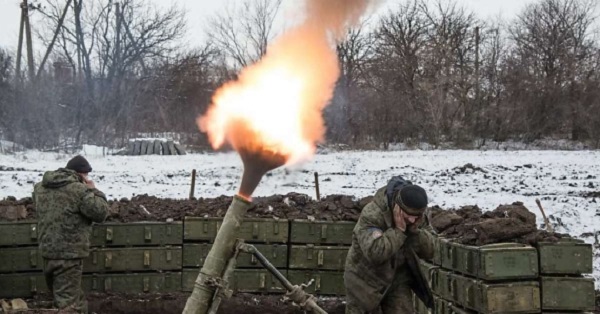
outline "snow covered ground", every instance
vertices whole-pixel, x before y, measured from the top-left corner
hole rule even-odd
[[[367,151],[322,152],[309,162],[290,169],[278,169],[265,177],[256,191],[255,196],[299,192],[314,196],[314,171],[319,173],[321,194],[347,194],[359,197],[371,195],[393,175],[403,175],[426,188],[432,203],[447,208],[475,204],[484,209],[495,209],[498,205],[521,201],[538,216],[538,224],[544,222],[534,201],[538,197],[559,232],[566,232],[592,243],[597,242],[600,235],[600,198],[585,197],[581,195],[600,190],[600,151],[504,151],[418,150],[389,152]],[[87,146],[84,151],[94,170],[91,177],[109,198],[130,197],[137,194],[146,194],[172,198],[184,198],[189,195],[191,170],[197,169],[196,197],[212,197],[224,194],[230,195],[236,192],[242,170],[238,156],[233,153],[212,153],[181,156],[103,156],[101,149]],[[0,198],[8,196],[25,197],[31,194],[33,184],[41,179],[43,171],[63,167],[71,156],[53,153],[29,152],[0,156]],[[600,288],[600,251],[596,249],[595,268],[596,286]],[[474,167],[459,169],[469,163]]]

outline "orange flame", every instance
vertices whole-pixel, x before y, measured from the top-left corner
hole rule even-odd
[[[316,144],[324,139],[325,129],[321,112],[331,99],[339,71],[335,44],[345,33],[348,27],[357,22],[371,0],[307,0],[305,8],[305,21],[279,38],[270,46],[267,53],[261,61],[242,70],[237,80],[229,82],[216,91],[211,105],[205,115],[198,118],[197,122],[202,132],[207,132],[213,148],[219,148],[228,142],[237,151],[267,151],[284,157],[288,164],[307,159],[314,154]]]

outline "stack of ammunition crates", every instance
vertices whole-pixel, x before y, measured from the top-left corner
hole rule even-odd
[[[87,291],[140,293],[179,291],[181,286],[182,224],[177,222],[171,223],[145,223],[105,224],[94,226],[91,238],[91,255],[83,261],[83,288]],[[42,271],[43,261],[37,246],[37,226],[35,222],[25,222],[21,223],[0,223],[0,297],[29,297],[38,292],[48,292]]]
[[[355,223],[349,222],[333,222],[296,220],[291,222],[289,268],[288,273],[290,281],[297,284],[313,282],[306,290],[311,293],[326,295],[345,295],[345,290],[343,279],[343,272],[347,253],[352,242],[352,233]]]
[[[540,243],[537,247],[508,243],[477,247],[457,244],[447,239],[437,238],[433,261],[420,261],[420,268],[435,295],[435,314],[493,313],[583,313],[594,310],[594,280],[581,276],[592,272],[592,247],[577,240],[554,243]],[[91,255],[84,261],[83,287],[86,291],[135,293],[191,291],[199,271],[211,247],[223,219],[187,217],[183,222],[153,223],[149,222],[100,224],[93,227]],[[294,284],[313,282],[306,290],[319,295],[344,295],[343,270],[355,223],[274,219],[248,219],[242,223],[240,237],[253,244]],[[35,222],[17,222],[13,223],[0,223],[0,298],[29,297],[38,292],[47,291],[42,270],[43,262],[37,247],[37,226]],[[238,256],[236,272],[230,287],[237,292],[266,293],[284,293],[283,286],[252,256],[243,252]],[[415,297],[415,313],[431,313],[419,300]]]
[[[245,219],[240,228],[239,237],[246,242],[254,245],[284,275],[287,276],[289,228],[289,221],[272,219]],[[187,217],[184,222],[184,239],[183,270],[182,291],[192,291],[195,281],[215,238],[221,223],[222,218],[197,218]],[[237,259],[237,266],[233,279],[230,279],[230,289],[240,292],[269,293],[282,293],[286,291],[280,284],[252,255],[241,252]]]
[[[502,313],[583,313],[594,310],[594,280],[580,276],[592,272],[592,246],[575,240],[556,243],[539,243],[538,248],[514,243],[495,244],[477,247],[458,244],[439,237],[436,241],[435,255],[432,263],[421,260],[420,267],[434,294],[435,314],[444,314],[483,313],[487,314]],[[433,313],[415,296],[415,313]]]

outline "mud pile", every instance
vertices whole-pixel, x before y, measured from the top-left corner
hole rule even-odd
[[[514,203],[510,205],[502,205],[492,211],[484,212],[477,206],[465,206],[457,209],[445,210],[438,207],[430,208],[430,221],[435,230],[442,236],[455,239],[460,243],[472,245],[480,245],[504,242],[516,242],[534,245],[540,241],[556,241],[566,235],[537,230],[536,216],[520,203]],[[254,218],[310,219],[329,221],[357,221],[363,207],[371,201],[372,197],[358,199],[345,195],[331,195],[317,201],[304,194],[290,193],[285,195],[275,195],[267,197],[258,197],[253,200],[253,204],[246,216]],[[222,196],[214,198],[202,198],[191,200],[164,199],[146,195],[140,195],[132,198],[109,202],[110,212],[107,222],[164,221],[170,219],[181,222],[186,216],[197,217],[223,217],[232,201],[232,196]],[[0,221],[5,220],[11,221],[29,219],[35,219],[35,209],[29,197],[19,200],[8,198],[0,202]]]
[[[25,198],[18,200],[15,198],[10,196],[5,199],[0,201],[0,221],[10,221],[31,219],[35,219],[35,209],[31,198]]]
[[[455,210],[444,210],[438,207],[431,207],[430,221],[432,226],[440,236],[453,239],[457,242],[470,245],[481,245],[505,242],[513,242],[534,245],[542,241],[556,242],[561,238],[570,237],[564,234],[552,233],[538,229],[536,223],[536,216],[521,203],[517,202],[510,205],[501,205],[492,211],[484,212],[477,206],[465,206]]]
[[[290,193],[285,195],[275,195],[267,197],[258,197],[254,199],[252,208],[247,213],[246,217],[263,218],[302,219],[311,219],[331,221],[357,221],[361,210],[373,197],[366,197],[362,199],[356,199],[350,196],[340,195],[329,195],[318,201],[312,199],[307,195],[295,193]],[[106,221],[113,222],[156,221],[165,221],[169,218],[180,222],[185,216],[202,217],[223,217],[232,200],[232,196],[221,196],[214,198],[202,198],[191,200],[164,199],[146,195],[140,195],[132,198],[109,202],[110,214]],[[35,219],[35,209],[30,197],[19,200],[8,198],[0,203],[0,221],[11,221],[29,219]]]

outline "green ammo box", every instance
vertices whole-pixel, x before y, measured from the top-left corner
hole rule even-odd
[[[270,272],[265,269],[257,270],[259,269],[237,269],[234,274],[235,278],[233,281],[233,290],[237,292],[262,293],[284,293],[285,289],[277,279]],[[286,277],[286,270],[278,270]]]
[[[433,282],[436,277],[436,273],[439,269],[440,267],[429,263],[423,259],[419,259],[418,261],[420,270],[428,284],[431,290],[432,289],[433,291],[434,282]]]
[[[432,273],[432,277],[431,281],[432,283],[432,291],[436,294],[440,296],[440,297],[449,301],[456,301],[454,298],[453,283],[450,272],[441,268],[439,268]]]
[[[433,240],[434,250],[433,259],[433,263],[438,266],[442,266],[442,255],[441,242],[443,238],[435,236]]]
[[[439,265],[446,269],[453,270],[453,259],[452,250],[453,246],[452,245],[453,243],[448,239],[443,238],[439,238],[438,242],[439,250],[438,248],[439,254]],[[434,261],[435,259],[436,258],[434,254]]]
[[[581,311],[593,311],[595,308],[595,299],[594,280],[590,278],[562,277],[546,277],[541,277],[542,307],[545,310]]]
[[[432,309],[427,308],[425,304],[415,295],[413,293],[413,304],[414,310],[416,314],[436,314],[430,310]]]
[[[43,268],[43,260],[40,252],[37,246],[30,246],[32,247],[9,248],[0,248],[0,273],[35,271],[41,271]]]
[[[454,274],[451,275],[453,298],[458,304],[465,308],[471,309],[480,313],[488,314],[497,313],[539,313],[541,309],[540,292],[539,283],[535,281],[525,282],[499,283],[494,284]]]
[[[299,270],[288,270],[288,280],[294,285],[306,284],[311,280],[313,280],[312,284],[304,290],[312,294],[323,295],[345,295],[345,289],[343,276],[344,272],[330,271],[321,271]]]
[[[138,271],[157,270],[170,270],[172,271],[181,269],[182,265],[182,251],[181,247],[157,247],[137,248],[114,248],[108,249],[104,248],[98,249],[91,249],[90,254],[84,261],[83,271],[87,273],[94,272]]]
[[[288,220],[282,219],[273,219],[245,218],[240,227],[238,233],[238,237],[249,243],[286,243],[288,240],[288,231],[289,229]],[[208,218],[186,217],[184,223],[184,240],[193,240],[198,241],[213,242],[223,220],[222,218]]]
[[[593,273],[593,256],[592,245],[583,242],[579,240],[572,240],[570,241],[563,241],[556,243],[542,242],[538,244],[540,272],[542,274],[567,275],[575,275]]]
[[[353,230],[355,226],[356,222],[338,221],[334,222],[301,220],[293,220],[291,223],[291,229],[290,242],[296,244],[318,244],[351,245]]]
[[[40,272],[35,273],[26,273],[4,274],[0,274],[0,298],[26,298],[31,297],[35,294],[41,292],[48,292],[47,284],[46,286],[44,275]]]
[[[494,244],[477,247],[451,243],[449,245],[450,265],[452,270],[481,279],[490,281],[505,280],[515,280],[534,279],[538,277],[538,259],[537,250],[530,246],[514,243],[508,243]]]
[[[204,263],[206,257],[207,257],[212,245],[208,243],[187,243],[183,245],[183,267],[201,267]],[[255,244],[254,246],[277,268],[287,268],[288,247],[283,244]],[[258,260],[251,254],[240,252],[236,261],[236,268],[262,268],[262,266]]]
[[[37,244],[37,222],[0,222],[0,246],[16,246],[33,245]]]
[[[282,293],[286,291],[274,276],[266,270],[262,269],[236,269],[233,274],[229,288],[236,292],[259,293]],[[193,291],[194,283],[198,276],[200,269],[184,269],[181,284],[182,291]],[[288,271],[285,270],[279,270],[285,277]]]
[[[91,246],[135,246],[158,245],[182,245],[183,223],[179,222],[162,223],[158,222],[144,222],[142,223],[122,223],[116,224],[110,223],[94,225],[90,239]]]
[[[181,272],[166,272],[164,273],[141,273],[119,274],[104,274],[84,275],[82,284],[84,291],[127,293],[160,293],[181,291]]]
[[[318,246],[309,244],[307,245],[292,245],[290,250],[289,267],[291,269],[301,269],[324,270],[344,270],[346,257],[350,247],[340,247]]]

